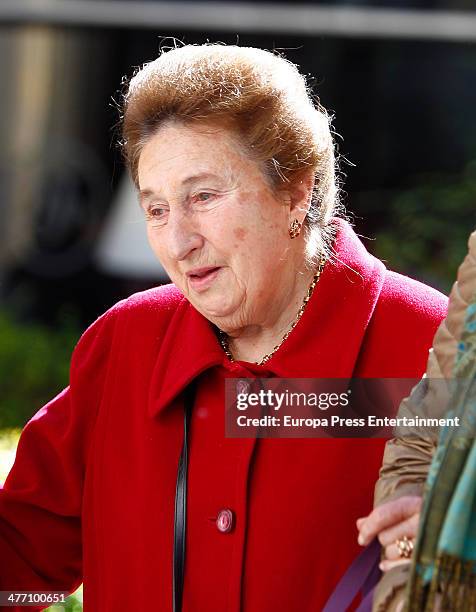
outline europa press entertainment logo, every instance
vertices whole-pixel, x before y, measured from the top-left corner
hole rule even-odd
[[[417,383],[417,379],[294,379],[266,378],[230,380],[225,384],[227,406],[226,415],[226,435],[232,437],[317,438],[321,437],[356,438],[390,438],[396,435],[425,437],[430,434],[434,426],[457,426],[457,418],[449,418],[444,423],[437,419],[430,419],[424,413],[411,419],[397,412],[401,401]],[[443,395],[444,389],[439,394]]]

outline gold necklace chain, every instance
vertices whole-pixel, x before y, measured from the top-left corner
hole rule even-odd
[[[297,315],[288,331],[284,335],[279,343],[275,346],[271,352],[263,356],[258,362],[253,362],[258,365],[262,365],[268,361],[284,343],[298,323],[303,314],[306,307],[312,295],[314,289],[319,280],[326,261],[324,257],[321,257],[317,270],[310,284],[301,306],[298,311]],[[231,362],[235,360],[229,347],[229,338],[227,334],[221,330],[218,330],[220,343],[225,353]]]

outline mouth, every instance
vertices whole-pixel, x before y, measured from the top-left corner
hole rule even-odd
[[[208,267],[198,268],[190,271],[186,274],[190,286],[197,292],[202,292],[209,288],[213,283],[216,278],[220,272],[222,268],[214,266],[210,266]]]

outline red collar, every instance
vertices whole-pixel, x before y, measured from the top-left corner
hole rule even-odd
[[[290,378],[322,378],[351,377],[367,327],[379,296],[385,278],[385,267],[381,262],[368,253],[348,223],[340,219],[334,219],[337,229],[334,245],[335,260],[327,262],[317,285],[300,321],[282,346],[264,366],[245,364],[255,375],[274,376]],[[168,327],[155,364],[149,408],[151,417],[160,412],[197,376],[211,367],[222,365],[232,373],[236,365],[231,363],[224,353],[214,332],[212,324],[182,296]]]

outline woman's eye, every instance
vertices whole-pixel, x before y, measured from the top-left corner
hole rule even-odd
[[[208,192],[201,192],[197,194],[196,193],[195,199],[196,199],[201,202],[205,202],[210,200],[213,196],[213,194]]]
[[[167,209],[162,208],[158,207],[153,207],[155,208],[149,208],[147,211],[146,216],[148,220],[152,220],[156,221],[158,220],[162,220],[166,217]]]

